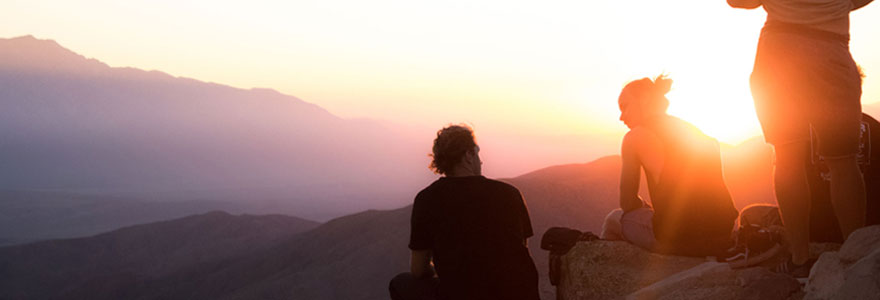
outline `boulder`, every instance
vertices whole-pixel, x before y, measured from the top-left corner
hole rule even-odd
[[[684,271],[671,275],[666,278],[639,290],[627,296],[626,300],[651,299],[733,299],[731,298],[719,298],[719,296],[729,295],[733,294],[731,290],[735,281],[735,275],[731,270],[727,264],[715,262],[704,262],[704,263]]]
[[[691,269],[673,275],[668,278],[640,290],[626,297],[627,300],[647,299],[692,300],[712,299],[717,300],[755,300],[778,299],[793,299],[801,289],[800,283],[795,279],[789,276],[771,272],[765,268],[757,267],[739,270],[731,270],[726,263],[708,262]]]
[[[672,275],[699,265],[707,260],[698,258],[661,255],[649,252],[623,241],[592,241],[590,242],[580,242],[561,258],[561,271],[560,282],[557,288],[558,297],[562,299],[614,299],[623,297]]]
[[[651,253],[625,242],[614,241],[579,242],[569,253],[562,257],[560,284],[557,288],[558,299],[709,299],[718,300],[751,299],[790,299],[800,291],[800,283],[790,276],[774,273],[760,267],[732,271],[727,264],[708,261],[703,258],[672,256]]]
[[[801,291],[801,285],[799,281],[792,277],[787,275],[771,272],[767,268],[755,267],[737,271],[737,285],[742,288],[739,292],[739,299],[757,300],[764,299],[786,299],[790,298]]]
[[[858,230],[850,235],[838,252],[827,252],[822,254],[812,269],[806,286],[804,299],[877,299],[880,294],[880,224]]]
[[[880,298],[880,248],[855,263],[847,269],[844,275],[844,282],[832,297],[834,299],[876,299]]]
[[[853,263],[863,258],[872,252],[880,248],[880,225],[873,226],[867,227],[854,231],[848,238],[840,249],[839,254],[841,261],[847,263]]]

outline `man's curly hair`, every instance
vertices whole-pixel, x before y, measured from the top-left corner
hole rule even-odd
[[[455,165],[459,163],[468,151],[473,151],[477,144],[476,143],[472,128],[462,123],[457,125],[450,125],[438,131],[437,136],[434,141],[431,155],[432,161],[428,167],[436,173],[443,175],[448,173]]]

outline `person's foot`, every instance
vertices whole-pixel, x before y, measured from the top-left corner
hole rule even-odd
[[[750,256],[749,249],[745,247],[736,247],[736,246],[728,249],[717,257],[717,262],[725,262],[729,263],[731,262],[748,258]]]
[[[795,264],[790,257],[781,262],[773,268],[773,271],[777,273],[787,274],[795,278],[805,278],[809,277],[811,268],[815,263],[817,259],[809,259],[802,264]]]

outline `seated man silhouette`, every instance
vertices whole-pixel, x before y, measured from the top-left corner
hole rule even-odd
[[[466,126],[451,125],[439,131],[433,145],[431,168],[443,176],[417,194],[412,208],[410,241],[411,257],[411,272],[401,274],[392,279],[389,288],[392,299],[514,299],[539,300],[537,271],[527,247],[527,238],[533,235],[528,212],[520,192],[513,186],[481,176],[481,162],[472,129]]]
[[[601,236],[606,239],[623,239],[652,252],[690,256],[723,256],[732,243],[731,234],[737,214],[726,186],[723,180],[719,146],[716,140],[704,134],[691,124],[665,114],[669,103],[665,95],[671,88],[672,80],[660,75],[654,80],[645,78],[628,83],[619,95],[620,118],[630,129],[623,139],[621,151],[622,163],[620,182],[620,208],[609,213]],[[652,204],[645,203],[638,195],[642,169],[645,173]]]

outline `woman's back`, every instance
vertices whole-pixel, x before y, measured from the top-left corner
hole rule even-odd
[[[657,182],[649,186],[652,202],[655,212],[653,223],[657,241],[671,252],[686,254],[691,251],[704,252],[725,249],[737,213],[723,178],[719,147],[716,140],[705,135],[694,126],[675,117],[665,116],[645,125],[652,131],[663,145],[664,155],[663,167]],[[709,244],[705,239],[714,239],[718,249],[703,249],[704,245]]]

